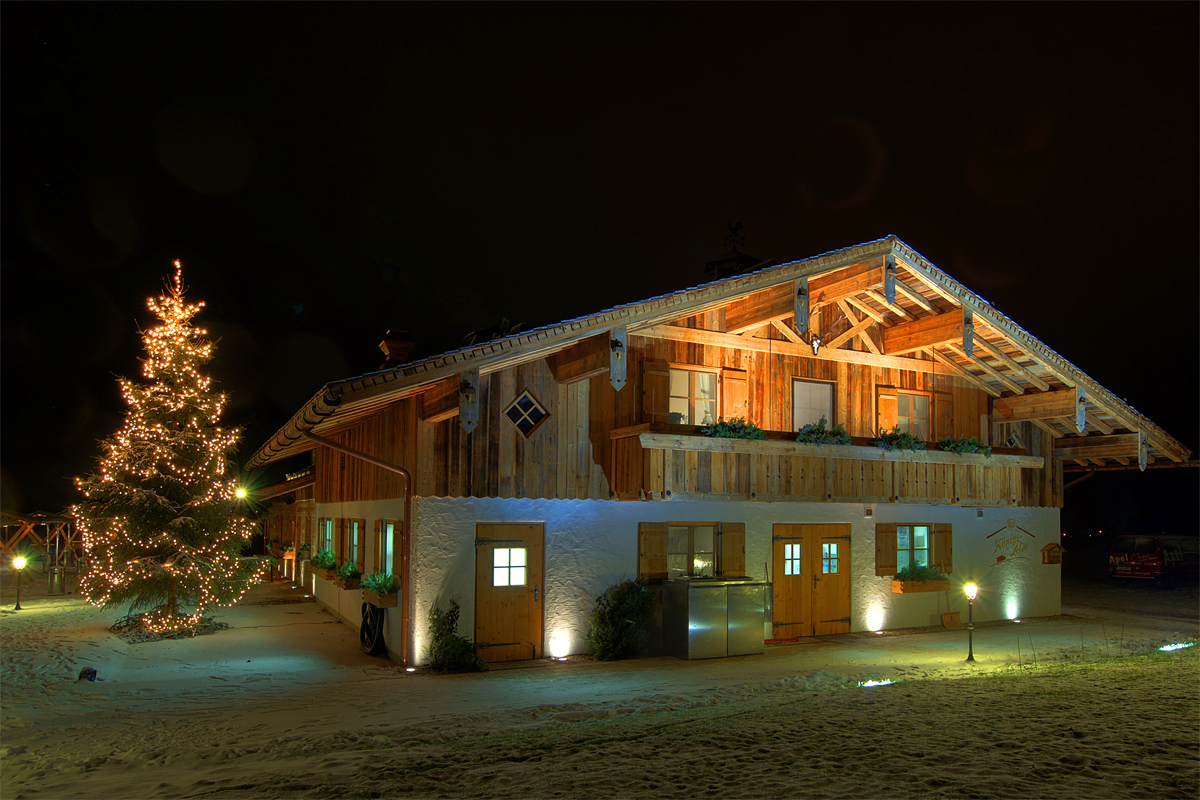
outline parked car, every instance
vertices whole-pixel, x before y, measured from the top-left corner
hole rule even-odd
[[[1157,580],[1165,586],[1171,587],[1179,580],[1197,580],[1200,576],[1200,539],[1194,537],[1139,535],[1120,535],[1113,541],[1109,556],[1109,574],[1115,578],[1131,578]]]

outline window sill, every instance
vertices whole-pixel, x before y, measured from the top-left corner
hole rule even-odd
[[[891,592],[899,594],[912,593],[949,591],[950,586],[950,580],[911,581],[903,581],[893,580]]]

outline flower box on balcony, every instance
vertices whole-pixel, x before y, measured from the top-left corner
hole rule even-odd
[[[360,586],[361,577],[346,578],[336,577],[336,583],[339,588],[345,590],[351,590],[358,589]]]
[[[379,594],[365,587],[362,588],[364,601],[376,607],[383,608],[397,607],[398,592],[391,592],[384,594]]]
[[[328,569],[316,567],[311,568],[313,574],[325,580],[330,581],[335,579],[334,571]]]
[[[907,581],[893,580],[891,592],[900,594],[905,593],[934,592],[949,591],[949,580]]]

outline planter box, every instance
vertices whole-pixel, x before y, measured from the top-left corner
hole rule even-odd
[[[948,591],[950,587],[950,580],[910,581],[902,581],[892,580],[892,593],[906,593],[935,592]]]
[[[354,578],[335,578],[338,587],[344,590],[352,590],[360,588],[361,577],[356,577]]]
[[[311,567],[313,574],[325,580],[330,581],[334,580],[335,578],[333,571],[327,569],[316,567]]]
[[[381,595],[374,592],[364,587],[362,590],[364,601],[374,606],[381,608],[397,607],[398,601],[398,592],[392,592]]]

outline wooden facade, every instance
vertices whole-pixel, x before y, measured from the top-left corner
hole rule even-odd
[[[408,471],[413,478],[410,496],[618,500],[710,497],[722,499],[1061,507],[1064,469],[1101,464],[1131,466],[1186,462],[1190,451],[893,237],[802,262],[770,268],[327,386],[251,459],[251,466],[312,450],[316,504],[398,498],[406,491],[400,474],[305,439],[306,431]],[[944,454],[898,459],[807,449],[793,443],[792,385],[797,380],[831,385],[833,423],[865,443],[898,421],[897,397],[922,397],[927,405],[929,442],[945,436],[976,437],[1006,457],[990,459]],[[737,452],[723,451],[692,434],[671,442],[660,438],[674,419],[667,405],[672,370],[708,372],[719,384],[713,408],[719,417],[742,416],[773,434],[768,442],[743,442]]]

